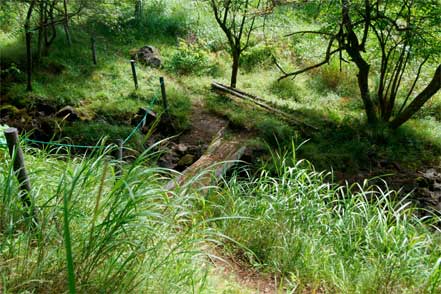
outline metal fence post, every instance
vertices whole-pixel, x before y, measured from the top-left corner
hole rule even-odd
[[[134,82],[135,86],[135,89],[138,89],[138,82],[137,75],[136,71],[135,60],[131,59],[133,60],[130,60],[132,72]]]

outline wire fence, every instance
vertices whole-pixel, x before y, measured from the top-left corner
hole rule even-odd
[[[22,141],[28,143],[44,145],[50,146],[65,147],[69,148],[86,149],[104,149],[109,147],[110,145],[103,146],[93,145],[95,146],[89,145],[83,145],[73,144],[61,143],[50,141],[43,141],[26,138],[22,138]],[[147,109],[142,119],[130,133],[123,141],[123,145],[127,143],[136,133],[136,132],[140,130],[143,125],[145,125],[147,117],[152,109],[153,105],[157,102],[157,96],[153,96],[152,100],[151,100]],[[0,140],[0,147],[4,148],[8,147],[6,141]]]

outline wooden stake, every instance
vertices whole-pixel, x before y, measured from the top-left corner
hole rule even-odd
[[[161,93],[162,94],[163,106],[165,112],[168,118],[169,114],[169,109],[167,99],[165,84],[164,78],[162,77],[160,77]]]
[[[91,43],[92,53],[93,64],[96,65],[97,63],[96,48],[96,44],[95,39],[92,35],[91,39]]]
[[[135,89],[138,89],[138,82],[137,75],[136,71],[135,60],[130,60],[132,72],[134,82],[135,86]]]
[[[31,207],[32,203],[31,202],[30,195],[31,187],[29,178],[27,172],[25,168],[24,156],[21,148],[19,143],[19,139],[18,132],[16,128],[7,128],[4,132],[8,147],[10,156],[13,160],[13,168],[17,175],[17,178],[19,182],[19,187],[20,191],[25,192],[20,194],[21,201],[25,207]],[[13,156],[15,152],[15,157]]]

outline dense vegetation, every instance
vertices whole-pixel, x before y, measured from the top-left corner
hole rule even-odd
[[[1,1],[0,6],[1,79],[0,102],[0,293],[255,293],[261,290],[244,283],[234,272],[226,273],[218,269],[219,260],[234,260],[243,271],[258,272],[258,276],[282,293],[441,293],[440,213],[416,200],[420,195],[400,186],[402,181],[364,178],[392,173],[420,184],[417,171],[441,167],[440,31],[441,2],[437,1],[280,1],[246,0],[218,1],[154,0],[94,1],[39,0]],[[194,119],[203,112],[229,121],[225,137],[241,135],[251,147],[251,164],[237,166],[212,186],[200,187],[195,184],[206,169],[171,191],[166,185],[178,172],[159,166],[159,158],[171,151],[167,142],[194,130]],[[32,208],[21,206],[19,188],[3,134],[4,124],[19,128],[23,138],[59,143],[63,146],[48,146],[30,141],[22,143],[32,186]],[[294,118],[298,124],[209,89],[213,79],[260,97],[264,102]],[[162,64],[158,67],[136,62],[139,88],[134,88],[129,62],[140,48],[154,45]],[[115,139],[128,138],[122,176],[117,171],[120,163],[114,159]],[[163,115],[159,77],[165,78],[170,114]],[[134,130],[147,107],[158,115],[145,128]],[[104,146],[90,151],[62,144],[99,145]],[[69,105],[70,116],[58,113]],[[96,46],[96,65],[90,47]],[[199,138],[203,147],[207,138]]]

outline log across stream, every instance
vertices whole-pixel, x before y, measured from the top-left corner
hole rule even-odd
[[[205,153],[195,162],[181,173],[180,175],[168,182],[165,188],[171,190],[177,186],[182,185],[190,181],[192,186],[201,187],[208,186],[216,182],[239,160],[240,160],[246,149],[243,140],[238,136],[225,136],[225,127],[218,132],[218,133],[209,146]]]

